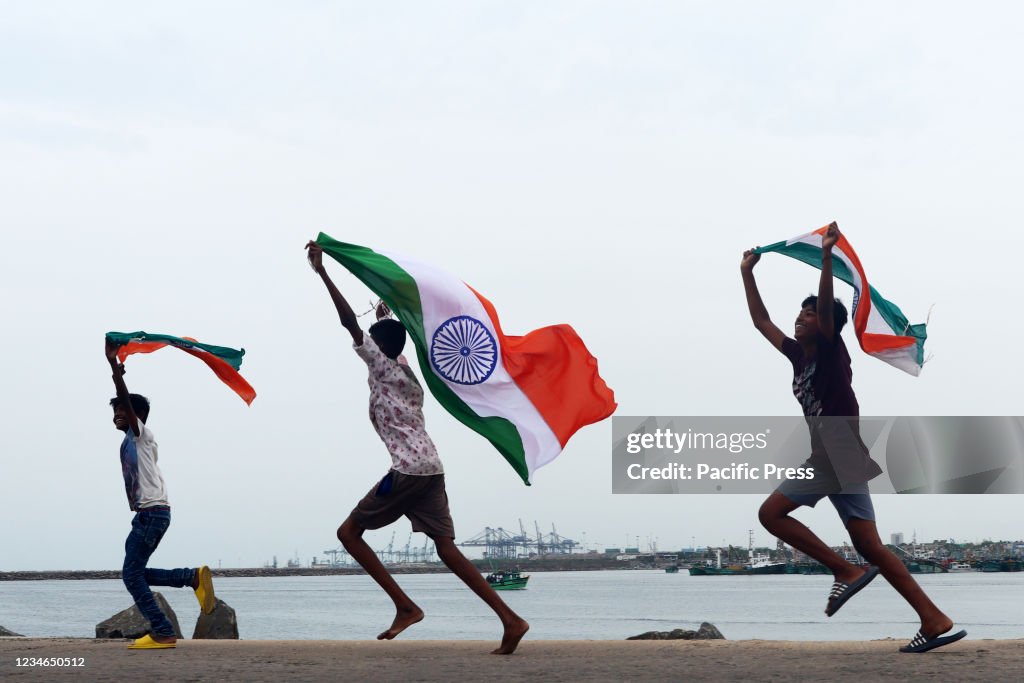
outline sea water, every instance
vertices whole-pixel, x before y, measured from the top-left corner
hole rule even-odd
[[[910,639],[919,627],[914,612],[881,576],[829,619],[823,612],[832,576],[692,576],[645,570],[533,573],[525,590],[500,592],[504,600],[531,624],[530,639],[621,639],[650,630],[695,629],[704,621],[714,623],[728,639],[834,640]],[[218,596],[236,610],[241,639],[371,639],[388,626],[394,613],[389,599],[368,576],[344,576],[229,578],[214,579]],[[0,581],[0,625],[29,637],[94,637],[96,624],[132,604],[128,594],[119,580]],[[1024,638],[1024,573],[969,572],[915,576],[928,594],[972,638]],[[396,579],[426,614],[426,619],[402,634],[401,638],[441,640],[454,639],[495,640],[500,637],[500,624],[488,607],[451,574],[401,574]],[[185,638],[190,636],[200,609],[190,589],[162,588],[176,613]]]

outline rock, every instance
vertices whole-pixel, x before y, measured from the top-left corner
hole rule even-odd
[[[671,631],[650,631],[634,636],[628,637],[627,640],[695,640],[726,639],[713,624],[703,622],[698,631],[679,629],[675,629]]]
[[[200,613],[192,638],[197,639],[239,639],[239,634],[235,610],[218,598],[215,604],[215,608],[211,614]]]
[[[725,637],[714,625],[704,621],[697,632],[696,639],[700,640],[721,639],[726,639]]]
[[[4,627],[0,626],[0,637],[23,637],[22,634],[15,633],[4,628]]]
[[[644,633],[633,636],[627,637],[627,640],[659,640],[663,639],[666,634],[665,632],[650,631]]]
[[[96,625],[96,638],[129,638],[133,639],[141,637],[152,630],[150,624],[142,615],[134,604],[129,608],[124,610]],[[158,605],[171,622],[177,638],[183,638],[175,613],[162,595],[154,591],[154,597]]]
[[[652,631],[627,638],[627,640],[691,640],[695,639],[697,635],[697,631],[679,629],[675,629],[671,631]]]

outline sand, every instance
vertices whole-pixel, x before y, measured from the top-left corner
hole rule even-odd
[[[497,643],[481,641],[181,641],[174,651],[129,651],[124,640],[4,638],[0,640],[0,680],[167,681],[455,681],[459,683],[489,679],[505,681],[529,681],[810,680],[1019,680],[1024,670],[1024,640],[966,640],[923,655],[899,654],[897,641],[845,642],[721,641],[524,641],[516,655],[504,657],[487,654]],[[15,667],[16,657],[80,657],[86,661],[82,668]]]

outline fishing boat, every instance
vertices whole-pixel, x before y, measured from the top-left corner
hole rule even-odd
[[[1011,558],[1004,558],[1002,559],[991,559],[983,561],[981,567],[981,572],[1019,572],[1024,570],[1024,562]]]
[[[903,561],[908,571],[912,574],[948,573],[949,569],[933,561],[924,559],[910,559],[904,558]]]
[[[744,567],[751,574],[757,575],[768,574],[782,574],[786,573],[787,564],[784,562],[770,560],[769,555],[755,555],[751,562]]]
[[[756,554],[753,549],[753,538],[752,531],[749,549],[749,561],[745,564],[728,564],[723,566],[721,560],[721,550],[716,549],[716,559],[713,561],[707,560],[704,565],[695,565],[689,568],[690,576],[731,575],[757,575],[780,574],[786,573],[787,563],[779,561],[772,561],[767,554]]]
[[[525,589],[530,575],[523,576],[519,570],[498,570],[492,572],[486,576],[486,580],[491,587],[496,590],[520,590]]]
[[[670,565],[665,567],[665,572],[667,573],[674,574],[679,572],[680,567],[677,565]]]

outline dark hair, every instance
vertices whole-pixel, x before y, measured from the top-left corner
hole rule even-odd
[[[369,328],[369,332],[373,340],[378,343],[385,355],[393,359],[397,358],[401,353],[405,345],[407,333],[405,327],[397,320],[387,318],[378,321]]]
[[[835,298],[833,302],[833,315],[834,331],[838,336],[848,320],[848,312],[845,306],[840,299]],[[810,295],[801,303],[801,308],[810,307],[817,309],[818,296],[814,295]]]
[[[150,402],[146,397],[138,394],[131,393],[129,396],[129,401],[132,409],[136,416],[144,423],[150,411]],[[116,409],[122,405],[122,401],[119,397],[110,398],[110,406]]]

